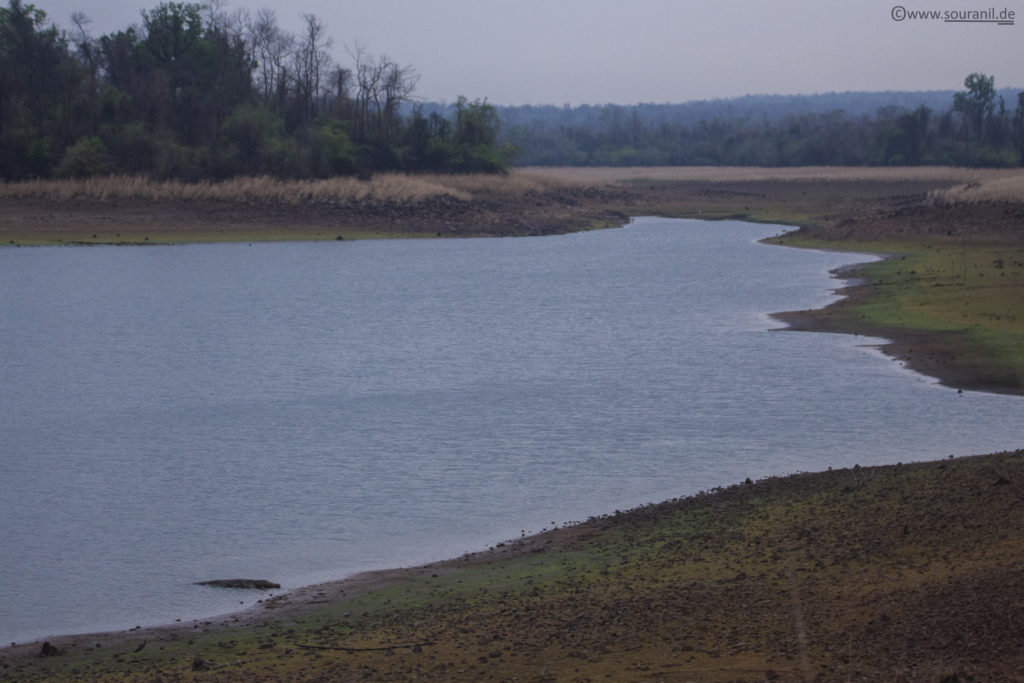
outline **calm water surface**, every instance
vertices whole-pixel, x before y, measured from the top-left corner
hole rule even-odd
[[[774,331],[767,312],[824,305],[830,299],[828,269],[865,258],[757,245],[779,227],[642,218],[626,229],[541,238],[185,246],[161,248],[49,248],[0,250],[0,549],[0,642],[21,641],[62,632],[119,629],[223,613],[259,596],[194,586],[194,581],[241,576],[272,579],[292,587],[363,570],[449,557],[550,525],[768,475],[1018,448],[1022,399],[944,389],[872,351],[864,338]]]

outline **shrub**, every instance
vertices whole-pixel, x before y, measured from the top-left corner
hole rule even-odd
[[[58,177],[67,178],[81,178],[109,173],[112,167],[110,154],[101,140],[97,136],[82,137],[73,145],[66,150],[62,159],[55,172]]]

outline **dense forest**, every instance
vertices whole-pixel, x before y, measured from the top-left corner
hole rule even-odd
[[[167,2],[142,13],[140,23],[109,35],[91,36],[85,16],[74,14],[70,31],[48,22],[44,11],[18,0],[0,8],[0,178],[7,180],[125,173],[192,180],[249,175],[319,177],[380,171],[504,172],[512,161],[521,165],[923,165],[1010,166],[1024,164],[1024,93],[996,89],[993,75],[968,74],[962,91],[907,93],[838,93],[804,96],[756,96],[679,104],[496,107],[483,100],[442,104],[421,102],[414,96],[418,72],[358,46],[348,52],[350,66],[335,63],[325,25],[316,15],[306,13],[300,36],[281,30],[272,12],[224,11],[223,0],[202,4]]]
[[[96,38],[89,34],[87,18],[74,14],[72,32],[48,24],[44,10],[12,0],[0,11],[0,178],[75,177],[113,173],[146,174],[156,178],[213,179],[242,174],[307,177],[370,173],[385,169],[455,172],[504,171],[508,153],[496,145],[498,122],[495,110],[488,102],[459,99],[449,117],[423,114],[418,107],[403,115],[402,105],[411,101],[418,76],[414,69],[357,47],[351,51],[351,69],[334,63],[325,26],[316,15],[306,14],[302,36],[283,32],[271,11],[226,13],[218,2],[208,5],[168,2],[142,13],[142,24]]]
[[[525,165],[735,165],[782,166],[819,165],[922,165],[1013,166],[1024,163],[1024,92],[996,89],[994,77],[975,73],[966,77],[963,91],[836,93],[813,95],[753,95],[739,98],[672,104],[498,107],[501,126],[499,141],[517,149],[516,162]]]

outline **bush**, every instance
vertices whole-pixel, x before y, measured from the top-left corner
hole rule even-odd
[[[65,151],[63,158],[55,172],[58,177],[67,178],[81,178],[110,173],[112,169],[111,158],[107,148],[97,136],[89,136],[80,139]]]
[[[172,142],[168,142],[159,148],[155,162],[154,177],[161,179],[175,179],[187,182],[195,182],[209,177],[209,149],[201,146],[185,146]]]
[[[133,122],[120,129],[101,129],[101,133],[115,159],[119,171],[135,174],[147,174],[153,171],[162,141],[155,135],[147,130],[142,122]]]
[[[244,105],[235,109],[224,122],[221,133],[224,144],[231,151],[223,162],[228,173],[242,172],[250,175],[270,171],[273,161],[271,150],[274,146],[274,142],[283,136],[284,125],[282,119],[265,108]]]
[[[309,131],[309,140],[312,156],[311,160],[312,174],[321,177],[353,173],[356,166],[356,156],[354,147],[341,122],[336,120],[326,120]]]

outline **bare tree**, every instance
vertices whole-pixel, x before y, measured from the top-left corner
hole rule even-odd
[[[353,116],[353,110],[351,96],[351,89],[353,78],[353,73],[351,69],[336,66],[332,75],[332,82],[334,86],[333,101],[330,112],[334,115],[344,119],[351,119]]]
[[[367,52],[364,46],[357,43],[349,52],[355,64],[355,74],[357,89],[355,100],[354,136],[357,140],[364,141],[369,138],[371,103],[376,100],[379,87],[379,77],[373,66],[373,58]]]
[[[205,13],[205,21],[206,25],[209,29],[220,30],[224,29],[225,25],[228,20],[228,16],[225,9],[228,4],[228,0],[206,0],[206,2],[201,6]]]
[[[100,66],[100,51],[96,40],[90,36],[88,26],[93,22],[82,11],[76,11],[71,14],[71,21],[76,28],[76,34],[73,40],[76,47],[79,60],[86,69],[89,76],[89,92],[96,92]]]
[[[283,110],[288,91],[288,60],[295,48],[295,37],[278,27],[278,19],[270,9],[265,8],[258,11],[255,18],[248,25],[249,42],[252,47],[253,57],[256,61],[256,88],[262,97],[265,104],[272,110],[279,113]]]
[[[301,109],[303,122],[307,122],[316,116],[322,93],[321,84],[326,74],[330,73],[332,62],[328,51],[333,41],[325,35],[326,26],[315,14],[303,14],[306,25],[305,34],[293,53],[293,75],[302,105]]]
[[[275,13],[271,10],[264,8],[257,13],[255,18],[247,23],[247,36],[256,65],[255,80],[256,87],[266,105],[276,111],[281,112],[287,91],[287,60],[293,51],[295,40],[292,35],[281,30],[277,25]]]
[[[399,109],[402,103],[410,100],[420,75],[409,65],[402,67],[382,56],[381,61],[387,62],[383,80],[384,84],[385,105],[382,114],[382,139],[390,140],[397,136],[400,122],[400,113]]]
[[[375,58],[367,53],[364,47],[357,45],[350,53],[355,62],[357,93],[355,100],[356,110],[355,125],[357,138],[379,143],[389,143],[397,134],[398,128],[399,108],[402,103],[410,100],[419,76],[411,66],[401,67],[384,55]]]

